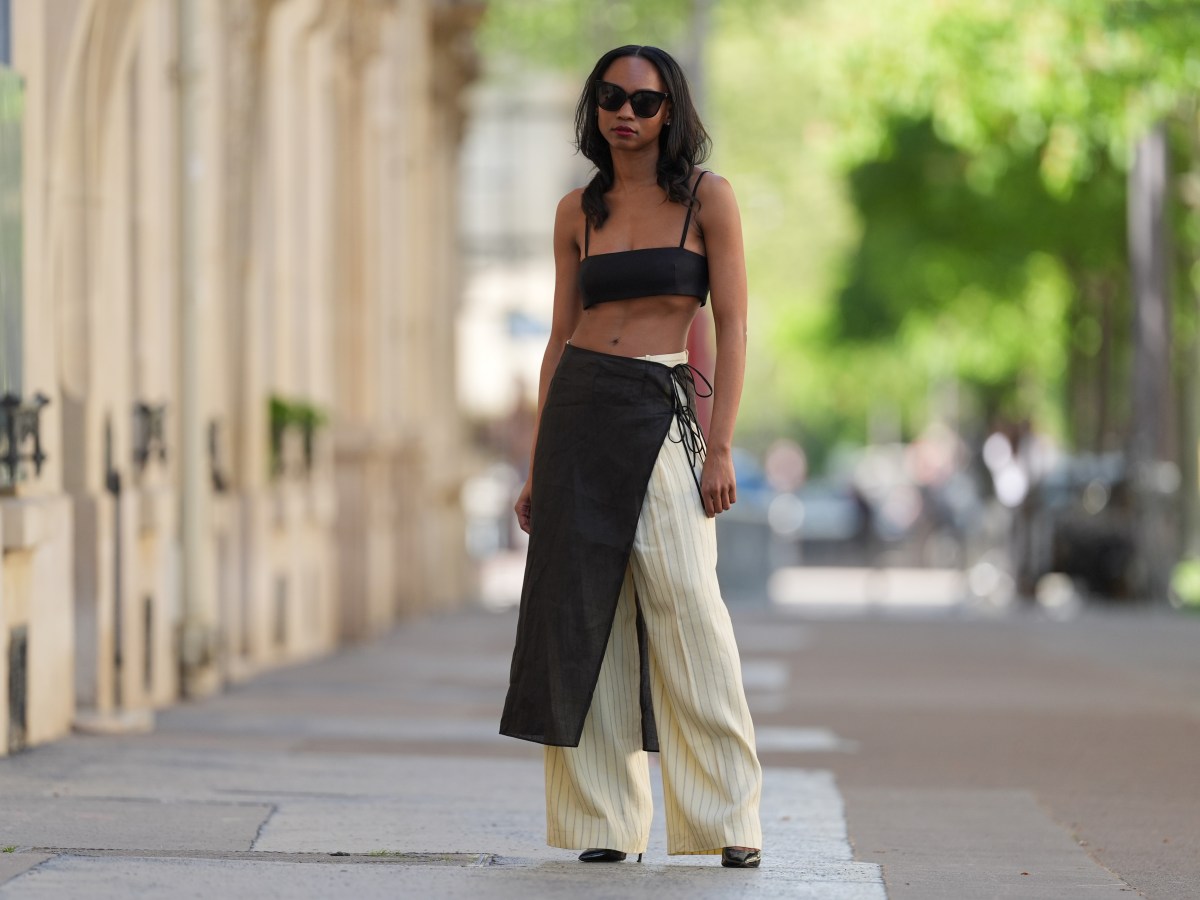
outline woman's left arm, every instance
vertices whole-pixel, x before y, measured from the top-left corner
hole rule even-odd
[[[716,362],[714,376],[714,393],[706,456],[701,479],[701,492],[706,513],[710,518],[726,510],[736,501],[736,484],[732,459],[732,437],[743,385],[746,354],[747,319],[747,278],[740,215],[732,188],[725,179],[711,173],[702,180],[699,195],[701,206],[697,216],[704,238],[709,270],[711,300],[716,336]]]

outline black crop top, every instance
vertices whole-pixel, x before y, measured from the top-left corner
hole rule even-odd
[[[688,208],[679,247],[656,247],[589,255],[590,235],[590,222],[585,222],[585,258],[580,262],[579,284],[584,310],[603,302],[663,295],[695,296],[703,307],[706,301],[709,288],[707,256],[684,248],[692,216],[692,207]],[[701,172],[693,187],[693,195],[705,173]]]

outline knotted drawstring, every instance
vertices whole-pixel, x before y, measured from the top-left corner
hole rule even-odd
[[[713,386],[699,369],[686,362],[671,367],[673,410],[673,415],[679,426],[680,436],[678,440],[668,435],[669,439],[683,445],[699,494],[701,490],[700,478],[696,470],[696,464],[706,452],[706,443],[696,412],[695,402],[697,397],[712,397]],[[708,393],[698,393],[695,380],[697,375],[707,388]]]

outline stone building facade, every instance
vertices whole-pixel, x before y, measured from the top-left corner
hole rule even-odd
[[[5,406],[0,429],[0,542],[0,754],[57,738],[74,726],[104,728],[144,723],[153,709],[379,632],[407,613],[452,607],[469,593],[458,498],[465,453],[454,388],[453,323],[459,292],[455,219],[462,91],[473,75],[472,33],[482,12],[479,2],[424,0],[0,0],[0,76],[0,211],[0,241],[18,249],[0,256],[0,365]]]

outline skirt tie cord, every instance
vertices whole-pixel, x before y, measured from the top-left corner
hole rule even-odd
[[[682,444],[687,455],[691,471],[699,494],[701,490],[700,479],[696,469],[697,460],[702,460],[706,452],[706,442],[696,412],[695,401],[697,397],[712,397],[713,386],[699,369],[689,363],[681,363],[671,367],[673,410],[673,415],[679,426],[679,439],[668,438],[674,442]],[[707,393],[698,393],[695,379],[697,375],[707,388]]]

